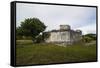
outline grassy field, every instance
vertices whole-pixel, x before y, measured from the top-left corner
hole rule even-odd
[[[16,51],[16,64],[18,65],[22,65],[37,64],[44,64],[57,63],[72,62],[79,62],[83,61],[81,62],[90,61],[96,61],[96,44],[91,44],[87,46],[86,43],[82,44],[76,44],[64,47],[62,46],[57,46],[56,44],[52,44],[48,43],[50,44],[45,43],[37,44],[33,44],[32,41],[28,40],[24,41],[26,40],[19,41],[21,40],[17,40]]]

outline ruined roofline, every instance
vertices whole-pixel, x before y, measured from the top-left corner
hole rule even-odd
[[[81,33],[83,32],[80,30],[72,30],[70,26],[68,25],[60,25],[60,29],[58,30],[56,30],[46,31],[46,33],[57,32],[62,32],[69,31],[78,33],[82,32]],[[44,31],[44,33],[45,33],[45,32]]]
[[[79,33],[82,32],[81,30],[76,31],[78,30],[73,30],[69,29],[71,30],[53,30],[44,32],[44,33],[48,33],[57,32],[66,32],[67,31]],[[80,31],[81,32],[79,32],[79,31]]]
[[[68,25],[60,25],[60,30],[70,30],[72,28]]]
[[[66,30],[62,29],[64,30],[52,30],[49,32],[61,32],[65,31],[69,31],[71,30]]]

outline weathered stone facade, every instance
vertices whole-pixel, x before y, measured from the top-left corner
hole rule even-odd
[[[58,30],[53,30],[47,33],[49,33],[50,34],[49,38],[46,39],[47,44],[48,43],[52,43],[50,42],[55,43],[71,43],[76,42],[80,40],[81,40],[82,36],[81,38],[82,34],[83,33],[79,30],[73,31],[75,30],[71,30],[69,25],[60,25],[60,29]]]

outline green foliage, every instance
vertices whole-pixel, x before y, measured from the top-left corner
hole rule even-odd
[[[23,36],[22,30],[23,31],[21,27],[17,27],[16,30],[16,36],[20,36],[19,37]]]
[[[42,22],[37,18],[27,18],[29,19],[25,19],[22,23],[21,21],[21,25],[19,27],[18,26],[16,30],[17,32],[17,36],[31,36],[33,41],[35,40],[38,35],[46,29],[46,27],[44,23]]]
[[[90,42],[94,40],[96,40],[96,34],[87,34],[82,36],[82,40],[85,42]]]
[[[43,35],[44,40],[47,40],[45,39],[49,38],[50,34],[49,32],[44,32]]]
[[[40,36],[39,34],[38,37],[36,39],[36,43],[40,43],[43,42],[41,43],[45,42],[45,40],[51,35],[47,32],[43,32]]]
[[[91,38],[92,40],[96,40],[96,34],[86,34],[88,35],[84,35]]]
[[[40,35],[36,38],[36,43],[44,42],[43,37],[44,36]]]

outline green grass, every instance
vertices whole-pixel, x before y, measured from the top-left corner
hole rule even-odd
[[[58,46],[54,44],[50,44],[49,42],[49,44],[45,43],[37,44],[32,44],[32,42],[27,42],[17,41],[16,50],[16,64],[18,65],[22,65],[37,64],[45,64],[56,63],[71,62],[79,62],[83,61],[81,62],[88,61],[96,61],[96,45],[94,44],[89,46],[85,46],[85,44],[78,44],[70,45],[65,47],[61,46]]]

